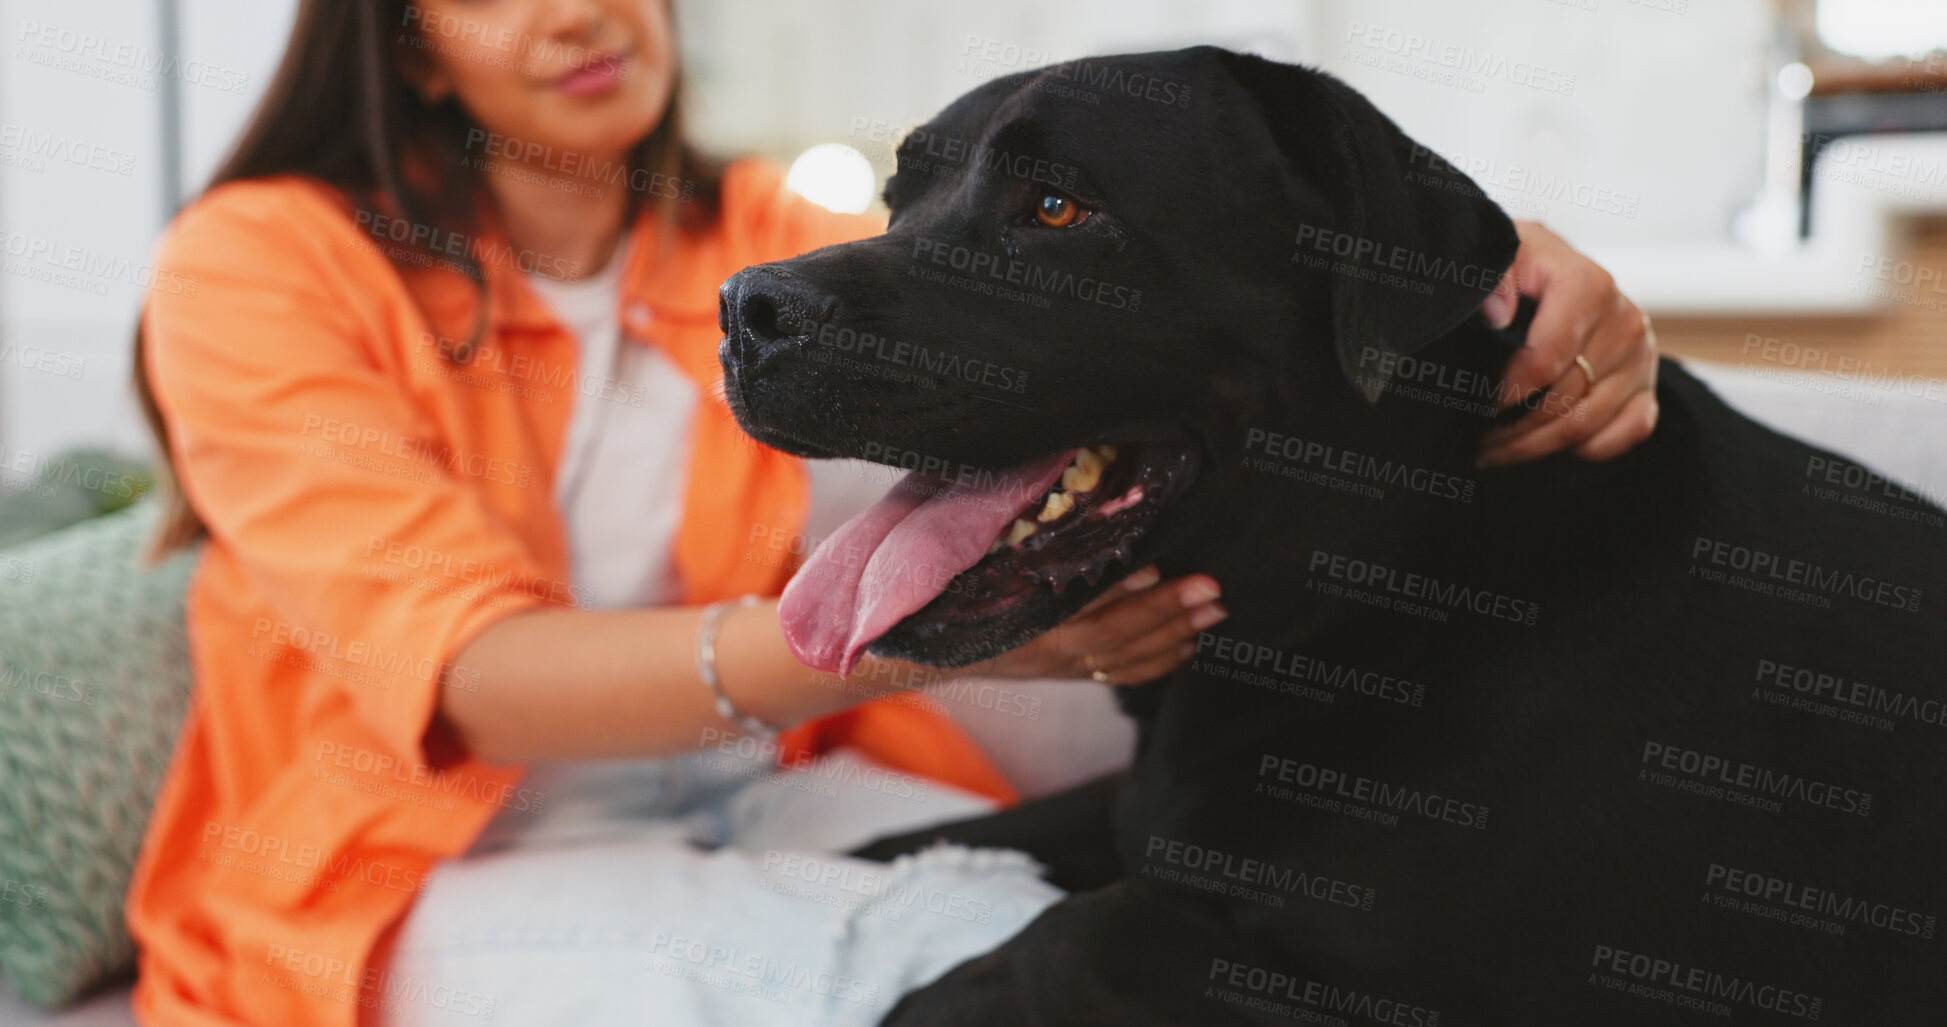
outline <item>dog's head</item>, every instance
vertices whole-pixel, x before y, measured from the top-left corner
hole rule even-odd
[[[1003,653],[1057,624],[1130,570],[1162,557],[1208,516],[1240,454],[1231,441],[1239,425],[1293,405],[1367,405],[1384,386],[1384,356],[1413,353],[1475,312],[1517,248],[1512,224],[1472,183],[1419,148],[1359,94],[1325,74],[1207,47],[1174,52],[1092,59],[995,80],[967,94],[902,142],[886,198],[893,214],[886,235],[739,272],[720,293],[726,396],[742,427],[760,441],[807,458],[854,457],[917,469],[882,502],[834,534],[791,582],[781,612],[793,647],[809,665],[846,670],[861,651],[951,667]]]

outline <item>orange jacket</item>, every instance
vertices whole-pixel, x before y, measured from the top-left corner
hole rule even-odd
[[[447,358],[473,323],[479,287],[448,266],[421,266],[402,275],[380,248],[408,226],[358,220],[337,193],[301,178],[277,178],[222,186],[180,214],[161,244],[144,318],[147,365],[182,488],[210,531],[187,601],[196,694],[151,821],[128,901],[128,924],[142,951],[134,1011],[150,1027],[350,1027],[376,1003],[430,1001],[425,982],[387,980],[374,948],[409,907],[436,862],[465,852],[490,817],[544,800],[520,786],[524,769],[474,761],[430,728],[446,666],[460,647],[497,618],[540,604],[577,601],[552,483],[574,403],[629,400],[628,385],[577,372],[577,345],[526,286],[520,268],[534,261],[494,238],[429,241],[485,254],[488,328],[480,350],[465,364]],[[623,334],[661,348],[699,387],[683,516],[674,553],[689,604],[780,588],[793,568],[751,539],[803,525],[807,480],[798,462],[742,436],[718,394],[716,287],[736,269],[875,232],[871,219],[835,215],[785,192],[774,168],[743,161],[727,170],[719,222],[656,247],[654,215],[644,214],[623,283]],[[788,754],[852,743],[889,764],[1008,800],[1008,785],[950,721],[910,703],[875,702],[788,734]],[[468,687],[468,672],[455,667],[447,687]]]

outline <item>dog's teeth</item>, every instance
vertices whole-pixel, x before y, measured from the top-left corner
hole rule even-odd
[[[991,555],[1007,548],[1007,543],[1002,539],[997,537],[990,546],[987,551],[987,555]]]
[[[1006,539],[1007,545],[1017,545],[1036,531],[1037,527],[1035,523],[1022,518],[1017,518],[1012,524]]]
[[[1056,491],[1049,494],[1043,507],[1037,516],[1037,520],[1042,523],[1047,523],[1056,520],[1073,508],[1074,500],[1070,493],[1062,491]]]
[[[1077,450],[1074,460],[1062,473],[1061,485],[1064,490],[1071,492],[1087,492],[1099,484],[1101,473],[1106,463],[1093,447]]]
[[[1104,466],[1114,461],[1117,455],[1117,447],[1112,444],[1103,444],[1092,448],[1100,455]]]

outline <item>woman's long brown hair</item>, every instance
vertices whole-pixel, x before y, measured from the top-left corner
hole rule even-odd
[[[360,208],[478,238],[485,194],[478,161],[467,161],[467,134],[475,125],[454,100],[425,104],[404,73],[420,30],[409,15],[412,0],[303,0],[277,71],[235,146],[204,190],[239,180],[292,174],[310,177],[338,189]],[[651,189],[665,224],[697,229],[715,219],[721,169],[690,148],[683,130],[680,80],[659,126],[629,153],[629,183],[638,181],[638,170],[663,175],[650,181],[683,183],[683,189]],[[143,334],[138,322],[132,378],[140,407],[158,446],[155,499],[163,509],[145,555],[151,562],[204,536],[205,526],[176,483],[167,434],[146,372]],[[651,197],[630,189],[630,222]],[[485,327],[477,320],[473,340],[452,349],[464,360]],[[469,259],[463,262],[485,291],[480,267]],[[387,245],[394,259],[416,256]]]

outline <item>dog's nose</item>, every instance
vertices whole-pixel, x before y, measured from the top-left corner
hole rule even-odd
[[[726,337],[738,339],[751,349],[746,356],[760,359],[766,352],[803,343],[833,316],[836,300],[790,273],[771,267],[746,268],[729,278],[720,289],[719,320]]]

